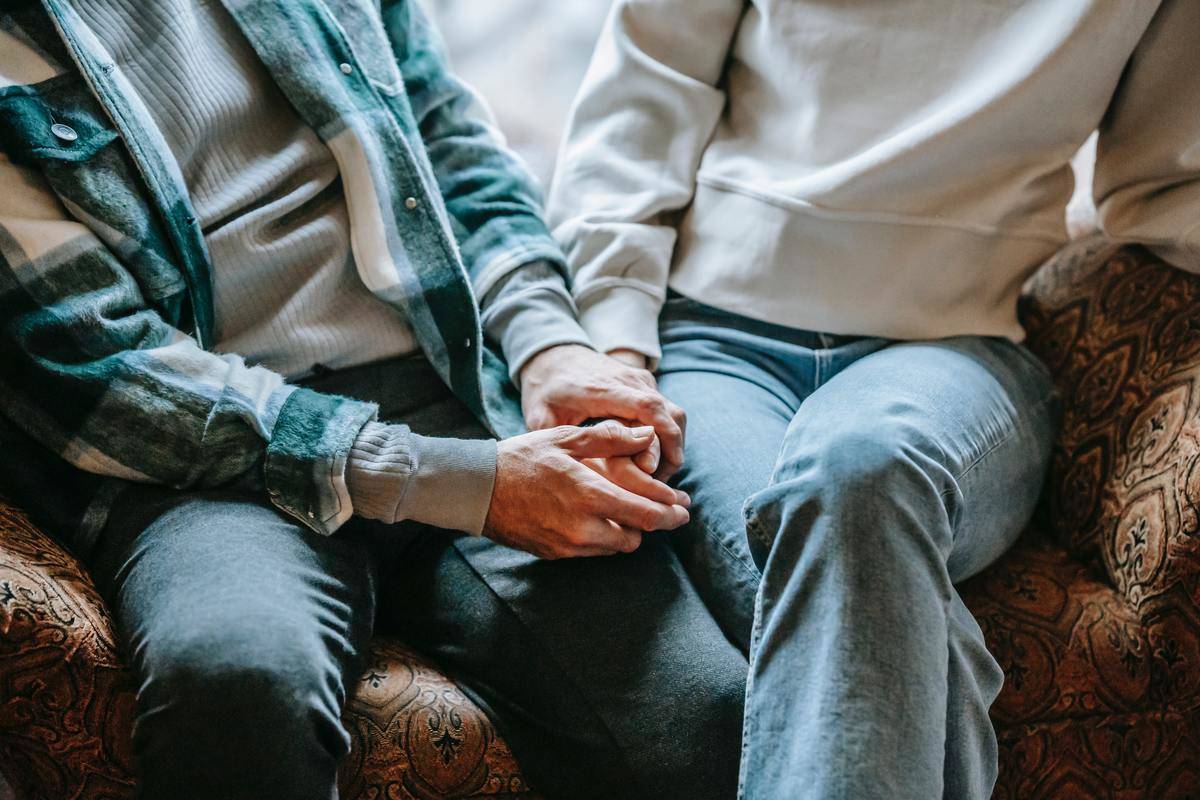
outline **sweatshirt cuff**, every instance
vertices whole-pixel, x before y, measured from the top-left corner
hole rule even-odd
[[[526,294],[506,316],[500,339],[508,366],[510,377],[515,385],[519,385],[519,375],[524,366],[537,354],[552,347],[570,344],[576,344],[591,348],[592,342],[576,319],[574,308],[565,293],[544,289]]]
[[[450,530],[462,531],[475,536],[481,535],[490,505],[496,470],[497,446],[495,440],[468,440],[422,436],[411,432],[406,426],[371,422],[364,426],[351,449],[347,469],[347,481],[355,513],[361,516],[390,523],[409,520]]]
[[[617,349],[628,349],[643,354],[655,365],[661,357],[658,324],[662,301],[642,290],[626,286],[613,287],[588,293],[583,300],[576,299],[579,310],[579,321],[597,350],[607,353]]]
[[[474,536],[481,536],[490,506],[497,470],[497,443],[494,439],[472,440],[427,437],[414,435],[418,468],[412,477],[401,509],[406,518],[445,529],[461,531]]]

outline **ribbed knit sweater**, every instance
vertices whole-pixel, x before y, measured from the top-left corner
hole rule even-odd
[[[337,165],[329,149],[292,108],[225,9],[216,0],[76,0],[79,14],[107,47],[142,98],[180,166],[211,257],[219,351],[234,353],[295,379],[318,367],[337,369],[416,352],[417,345],[410,327],[398,312],[373,295],[359,278],[351,248],[347,209]],[[351,450],[345,478],[356,513],[389,521],[408,519],[479,534],[486,517],[495,470],[495,443],[418,437],[401,424],[368,423]],[[515,374],[534,353],[558,343],[587,343],[561,279],[549,266],[534,264],[515,272],[484,299],[484,331],[501,345]]]

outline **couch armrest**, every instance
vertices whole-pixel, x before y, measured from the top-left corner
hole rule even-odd
[[[133,718],[132,678],[119,659],[111,620],[87,574],[75,558],[31,523],[24,514],[0,498],[0,768],[19,797],[121,798],[134,796],[128,732]]]
[[[1200,663],[1200,404],[1200,277],[1171,267],[1142,247],[1118,247],[1095,237],[1071,246],[1035,275],[1021,304],[1030,346],[1050,367],[1063,400],[1064,414],[1054,449],[1046,496],[1047,526],[1075,556],[1091,562],[1109,579],[1149,631],[1150,647],[1161,651],[1162,663]],[[1169,688],[1171,695],[1200,689],[1200,675],[1178,673],[1177,679],[1190,685]]]

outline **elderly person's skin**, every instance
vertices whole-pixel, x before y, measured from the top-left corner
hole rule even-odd
[[[549,348],[531,359],[520,374],[524,417],[532,432],[499,443],[495,488],[484,534],[496,541],[547,558],[608,555],[636,550],[645,532],[674,529],[688,522],[689,495],[663,483],[682,466],[685,413],[659,393],[653,374],[576,344]],[[607,420],[591,428],[573,427],[596,417]]]

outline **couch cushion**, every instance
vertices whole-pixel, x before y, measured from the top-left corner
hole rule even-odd
[[[1094,238],[1071,247],[1035,276],[1022,308],[1031,348],[1051,367],[1064,402],[1064,417],[1054,448],[1047,495],[1048,527],[1073,554],[1097,563],[1142,621],[1194,639],[1200,629],[1200,544],[1198,529],[1200,501],[1200,277],[1170,267],[1143,248],[1119,248]]]
[[[1069,720],[999,728],[1000,772],[992,800],[1195,800],[1200,789],[1200,763],[1195,756],[1200,749],[1200,723],[1194,714],[1149,711],[1137,714],[1100,716],[1085,721]]]
[[[1044,534],[1033,528],[996,564],[961,587],[963,598],[979,621],[990,649],[1007,677],[990,715],[1000,727],[1037,722],[1091,719],[1148,710],[1194,712],[1198,704],[1194,676],[1200,672],[1200,650],[1194,629],[1177,634],[1162,618],[1147,625],[1102,574],[1074,557]]]
[[[19,797],[42,800],[125,798],[135,796],[130,738],[134,707],[134,678],[123,663],[111,621],[101,600],[80,564],[18,511],[0,500],[0,768]],[[400,800],[502,796],[506,798],[534,798],[508,749],[483,712],[432,665],[393,639],[378,637],[373,644],[368,666],[357,685],[343,717],[354,743],[340,775],[343,798],[386,798]]]
[[[130,734],[133,715],[133,680],[119,658],[112,622],[90,581],[75,560],[11,507],[0,502],[0,765],[19,798],[88,798],[132,796]]]

